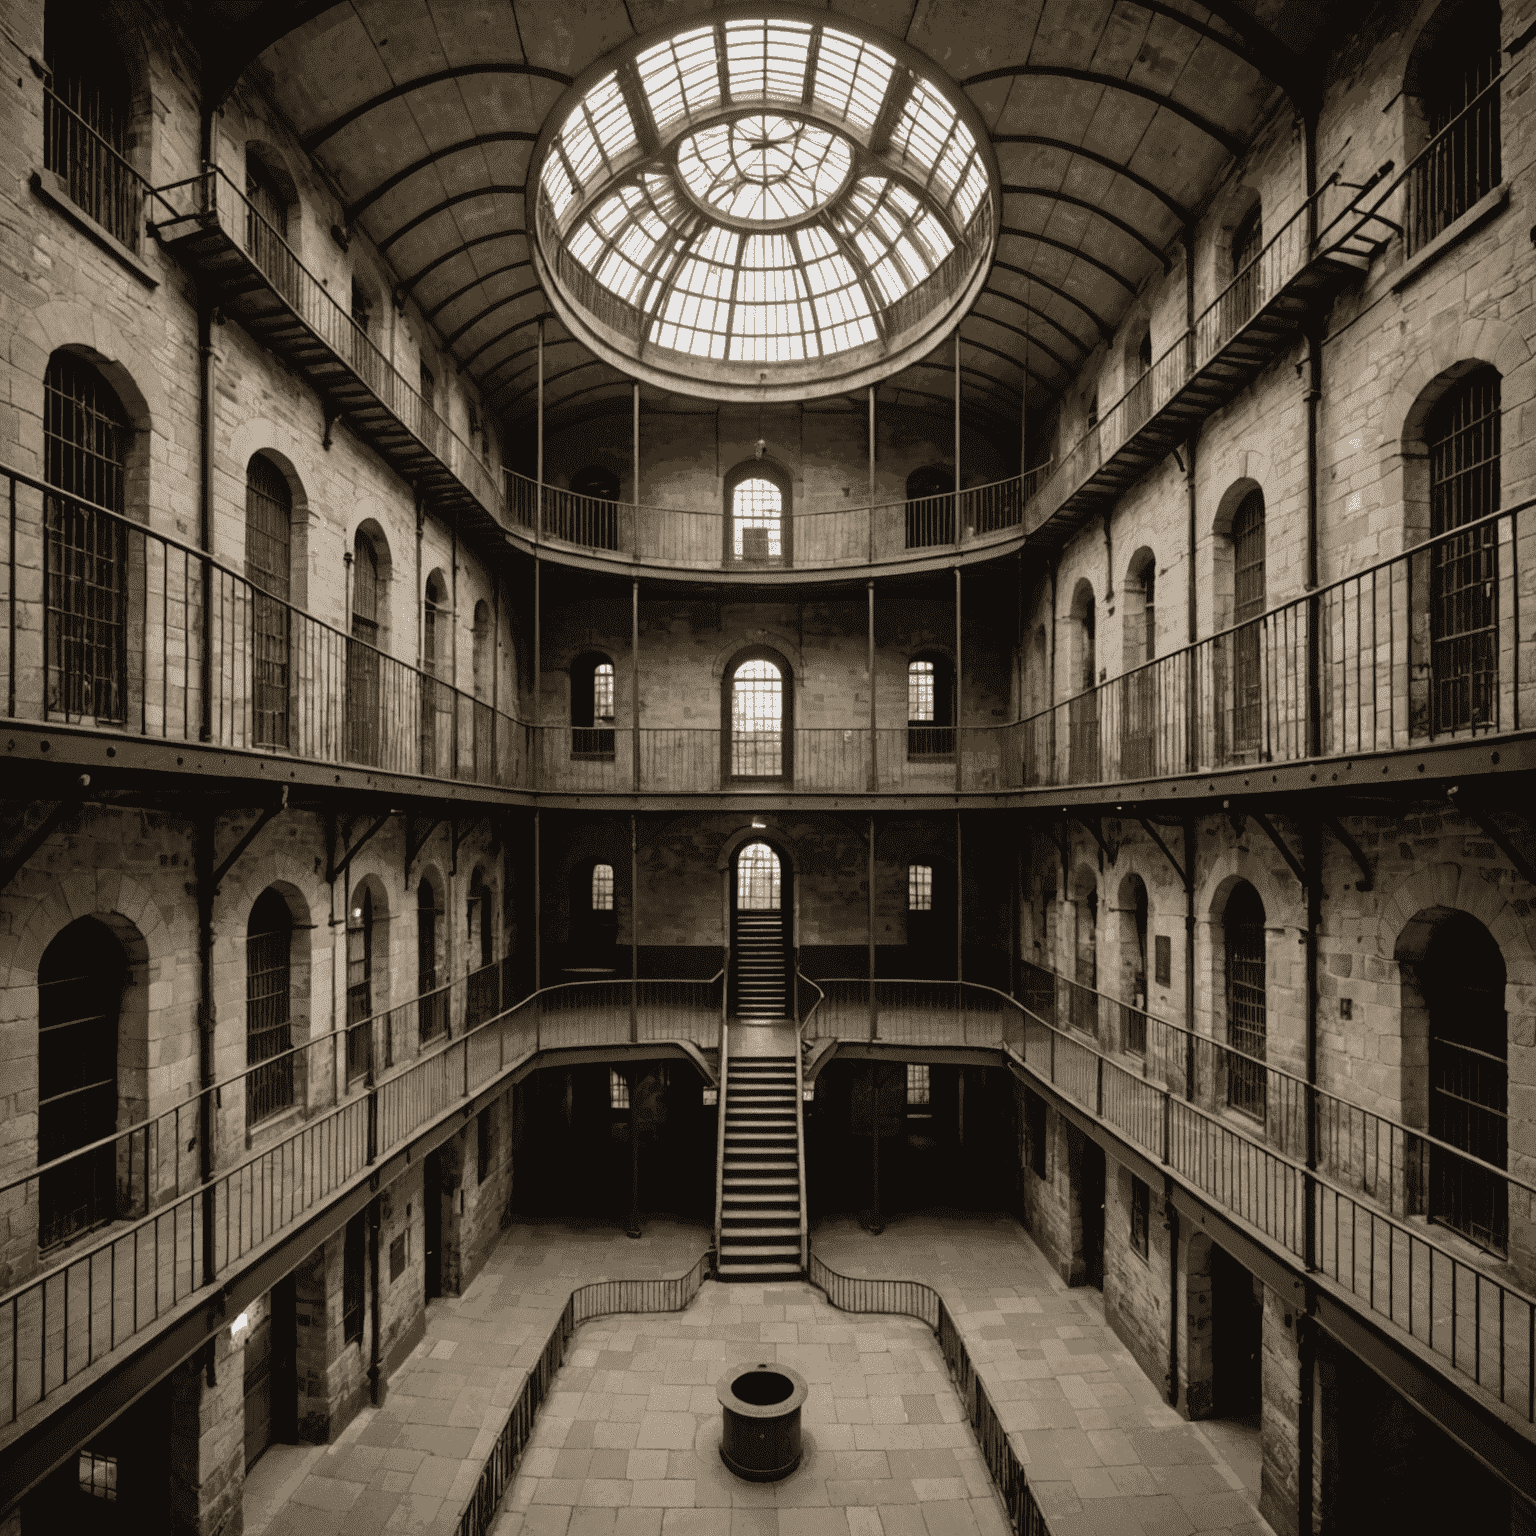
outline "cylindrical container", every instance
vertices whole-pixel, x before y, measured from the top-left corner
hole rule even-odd
[[[770,1481],[782,1478],[795,1470],[801,1459],[801,1410],[809,1389],[804,1378],[788,1366],[763,1363],[736,1364],[717,1381],[717,1395],[722,1407],[721,1459],[737,1475],[750,1481]]]

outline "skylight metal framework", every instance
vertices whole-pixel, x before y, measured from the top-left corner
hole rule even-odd
[[[999,228],[998,176],[984,125],[969,102],[922,57],[892,40],[863,35],[852,22],[792,7],[733,7],[610,54],[580,78],[550,117],[528,173],[534,205],[533,260],[563,321],[592,351],[630,374],[706,397],[769,400],[830,394],[877,381],[911,362],[960,317],[983,283]]]

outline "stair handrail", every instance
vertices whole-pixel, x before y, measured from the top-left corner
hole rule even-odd
[[[717,1100],[717,1144],[714,1237],[715,1262],[717,1275],[721,1248],[723,1225],[723,1183],[728,1081],[729,1035],[728,1015],[722,1010],[720,1043],[719,1084]]]
[[[797,1022],[793,1054],[795,1066],[795,1118],[799,1211],[800,1261],[801,1272],[808,1275],[809,1255],[809,1242],[806,1167],[804,1132],[803,1023]],[[800,976],[797,950],[794,975],[795,1013],[799,1013],[799,986]],[[818,1003],[812,1005],[811,1014],[820,1001],[820,991],[818,987]]]

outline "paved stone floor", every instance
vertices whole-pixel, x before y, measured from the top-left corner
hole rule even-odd
[[[931,1333],[909,1320],[837,1313],[808,1285],[709,1285],[682,1315],[602,1318],[580,1327],[494,1528],[498,1536],[999,1536],[1007,1527]],[[1250,1425],[1191,1426],[1172,1411],[1105,1325],[1099,1292],[1065,1287],[1013,1218],[928,1213],[896,1218],[877,1240],[846,1219],[821,1224],[814,1241],[822,1260],[843,1273],[926,1280],[943,1294],[1025,1464],[1054,1536],[1177,1536],[1206,1531],[1268,1536],[1257,1514],[1257,1431]],[[425,1339],[394,1378],[385,1407],[366,1411],[328,1448],[273,1446],[251,1471],[244,1501],[249,1536],[350,1536],[376,1532],[451,1533],[513,1398],[572,1287],[598,1278],[679,1275],[709,1243],[706,1228],[658,1220],[637,1243],[611,1228],[560,1223],[514,1225],[464,1296],[431,1303]],[[738,1482],[719,1463],[715,1381],[729,1363],[750,1358],[790,1362],[812,1385],[805,1412],[807,1458],[795,1476],[768,1487]]]

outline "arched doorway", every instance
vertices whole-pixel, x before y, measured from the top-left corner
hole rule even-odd
[[[1428,1017],[1428,1087],[1427,1128],[1432,1138],[1470,1154],[1467,1159],[1434,1144],[1429,1147],[1429,1216],[1488,1250],[1507,1253],[1509,1237],[1507,1182],[1481,1163],[1506,1169],[1508,1154],[1508,1035],[1505,1005],[1506,968],[1499,946],[1484,925],[1464,912],[1449,911],[1436,923],[1416,972]]]
[[[37,1123],[39,1165],[46,1164],[110,1136],[117,1130],[119,1013],[128,964],[120,944],[103,923],[87,916],[68,925],[50,942],[39,963]],[[38,1246],[44,1250],[115,1216],[116,1149],[110,1144],[73,1159],[39,1178]]]
[[[788,863],[768,843],[756,840],[741,847],[732,860],[730,872],[732,927],[731,939],[730,1012],[737,1017],[780,1018],[789,1016],[789,952],[792,905]]]

